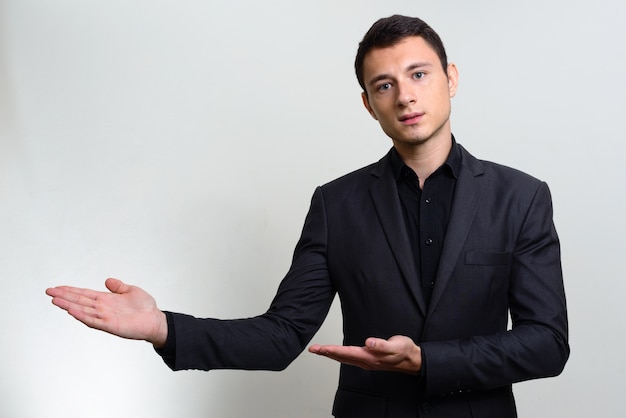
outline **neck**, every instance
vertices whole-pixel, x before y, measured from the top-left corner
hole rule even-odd
[[[404,163],[416,173],[419,179],[419,186],[423,189],[424,181],[445,162],[450,152],[452,145],[451,135],[448,135],[447,140],[433,141],[427,141],[417,144],[408,145],[405,143],[401,143],[394,141],[394,145]]]

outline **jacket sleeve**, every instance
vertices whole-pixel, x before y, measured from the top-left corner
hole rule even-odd
[[[508,290],[509,306],[512,328],[505,332],[453,340],[425,342],[421,344],[426,364],[426,391],[430,394],[446,394],[476,390],[486,390],[510,385],[516,382],[537,378],[560,375],[569,355],[567,313],[560,258],[559,241],[552,220],[552,203],[547,185],[541,182],[523,219],[515,241],[509,277]]]
[[[210,370],[215,369],[283,370],[300,354],[325,319],[335,295],[335,291],[329,279],[326,258],[326,220],[322,195],[319,189],[314,194],[309,212],[306,218],[302,234],[294,252],[291,268],[281,283],[275,297],[266,313],[252,318],[227,320],[194,317],[178,313],[168,313],[168,326],[170,330],[165,348],[157,351],[172,370],[190,369]]]

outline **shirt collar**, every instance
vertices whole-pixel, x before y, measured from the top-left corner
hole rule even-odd
[[[452,146],[449,154],[446,160],[441,167],[447,167],[448,171],[455,179],[458,178],[458,174],[461,166],[461,153],[460,148],[452,134]],[[394,146],[391,151],[391,164],[395,179],[398,180],[405,169],[411,170],[402,160]]]

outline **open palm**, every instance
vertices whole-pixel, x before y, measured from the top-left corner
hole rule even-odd
[[[117,279],[107,279],[105,283],[110,292],[104,292],[68,286],[61,286],[47,289],[46,293],[53,298],[51,303],[65,310],[72,316],[89,327],[107,332],[125,338],[151,341],[156,347],[164,344],[167,337],[167,326],[165,316],[158,308],[153,297],[139,287],[128,285]]]

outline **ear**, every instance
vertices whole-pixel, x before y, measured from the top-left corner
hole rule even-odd
[[[363,91],[361,95],[363,103],[365,107],[371,116],[376,120],[378,120],[378,119],[370,104],[369,105],[369,100],[367,94],[364,92]]]
[[[455,96],[457,90],[458,84],[458,80],[459,76],[458,74],[458,70],[455,64],[453,63],[452,63],[448,65],[447,70],[448,75],[449,95],[451,98]]]

